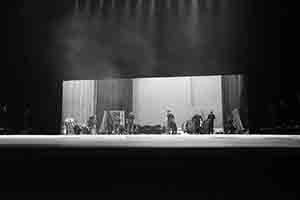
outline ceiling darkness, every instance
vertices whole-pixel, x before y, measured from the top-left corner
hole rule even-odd
[[[34,72],[27,75],[32,76],[60,79],[97,79],[110,76],[125,77],[160,76],[197,75],[247,72],[249,65],[255,65],[261,55],[257,53],[255,40],[262,40],[261,35],[257,34],[260,23],[255,14],[261,12],[252,1],[186,0],[163,1],[156,0],[128,1],[117,0],[113,1],[104,0],[101,8],[101,1],[88,1],[80,0],[76,6],[76,0],[50,1],[27,0],[29,1],[19,1],[10,7],[8,15],[9,19],[8,32],[10,65],[26,72]],[[20,65],[25,67],[20,69]]]

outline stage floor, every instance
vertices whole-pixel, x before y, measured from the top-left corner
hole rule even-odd
[[[45,135],[4,135],[0,136],[0,147],[46,147],[64,148],[68,147],[99,148],[120,147],[163,148],[209,148],[219,148],[228,147],[232,148],[247,147],[285,148],[300,148],[300,135],[218,135],[189,135],[185,134],[183,135],[67,135],[57,135],[53,136]]]

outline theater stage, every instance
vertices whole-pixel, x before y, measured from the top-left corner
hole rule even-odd
[[[118,148],[126,147],[157,148],[221,148],[225,147],[236,148],[242,147],[249,148],[255,147],[264,148],[300,148],[300,135],[220,135],[222,134],[214,135],[190,135],[184,134],[182,135],[92,135],[58,135],[54,136],[44,135],[4,135],[0,136],[0,147],[12,147],[16,146],[27,147],[34,147],[75,148],[79,147],[86,148],[107,148],[111,147]]]

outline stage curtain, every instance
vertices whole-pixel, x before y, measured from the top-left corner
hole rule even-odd
[[[239,111],[243,125],[247,128],[248,120],[247,89],[247,78],[242,75],[224,75],[226,76],[222,76],[222,92],[223,114],[223,121],[227,120],[231,113],[235,108],[239,109]]]
[[[97,122],[97,126],[99,129],[102,119],[105,110],[124,110],[125,112],[125,118],[129,112],[132,112],[133,97],[132,96],[133,81],[129,79],[108,79],[106,80],[100,80],[96,81],[97,83],[97,101],[96,106]]]
[[[239,48],[246,45],[241,37],[245,34],[244,15],[247,4],[242,1],[207,0],[92,0],[74,0],[74,15],[66,19],[65,23],[58,31],[60,39],[58,43],[68,49],[68,54],[64,55],[70,64],[70,68],[66,69],[70,75],[78,78],[83,76],[82,71],[86,72],[88,76],[97,79],[105,77],[124,77],[129,75],[133,77],[183,75],[222,73],[235,70],[234,65],[228,68],[228,64],[236,63],[237,53],[243,55]],[[82,65],[86,70],[80,70]]]
[[[75,119],[77,122],[82,123],[86,123],[88,119],[91,115],[95,114],[95,105],[96,91],[95,89],[96,85],[96,81],[90,80],[82,80],[78,81],[65,81],[63,84],[63,114],[62,118],[63,120],[67,118],[67,117],[71,117]]]

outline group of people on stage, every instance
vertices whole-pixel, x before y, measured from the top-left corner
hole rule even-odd
[[[195,114],[192,118],[191,120],[188,120],[182,124],[182,131],[186,133],[193,134],[213,134],[214,132],[214,121],[216,118],[213,112],[214,111],[212,111],[208,114],[207,119],[204,120],[202,116],[199,114]]]
[[[115,123],[111,116],[110,116],[109,112],[105,111],[101,124],[99,128],[97,128],[97,119],[96,115],[91,116],[88,120],[86,125],[79,125],[73,118],[69,118],[65,119],[65,124],[66,130],[65,134],[89,134],[93,135],[98,134],[157,134],[179,134],[175,119],[175,115],[169,110],[167,110],[166,117],[166,121],[163,126],[159,125],[155,126],[141,126],[135,123],[135,117],[133,112],[129,112],[125,120],[125,125],[121,124]],[[182,125],[182,131],[187,133],[194,134],[210,134],[214,133],[214,124],[215,116],[213,112],[211,111],[205,121],[200,114],[196,114],[189,120]]]
[[[181,127],[182,132],[190,134],[213,134],[215,133],[214,128],[214,121],[216,117],[213,111],[210,111],[210,112],[205,120],[203,116],[197,113],[193,115],[191,119],[184,122]],[[224,125],[224,133],[227,134],[241,134],[248,133],[249,131],[244,125],[241,119],[239,110],[240,109],[234,108],[230,114],[230,118],[228,122],[227,120]],[[175,115],[169,110],[167,110],[167,118],[166,133],[172,134],[176,134],[178,133],[178,129],[175,120]]]

